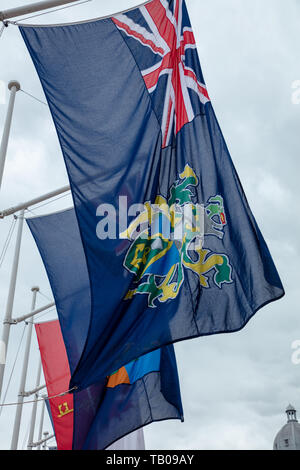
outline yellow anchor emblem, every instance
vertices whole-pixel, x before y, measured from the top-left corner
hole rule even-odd
[[[74,411],[73,409],[70,410],[67,402],[66,402],[62,404],[61,403],[58,407],[60,415],[59,413],[58,417],[60,418]]]

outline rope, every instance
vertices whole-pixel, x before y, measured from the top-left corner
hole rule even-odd
[[[18,348],[14,362],[11,372],[8,382],[7,386],[3,400],[5,402],[6,397],[10,386],[11,381],[14,371],[18,357],[20,351],[24,336],[26,328],[27,325],[25,323],[24,327],[20,342]],[[3,407],[2,406],[0,409],[0,417],[3,409]]]
[[[59,394],[48,397],[50,396],[48,396],[38,399],[27,401],[23,401],[23,404],[27,404],[34,403],[42,401],[49,400],[60,397],[62,397],[73,391],[77,389],[77,387],[73,387],[73,388]],[[0,404],[0,407],[15,406],[17,406],[21,404],[17,402],[13,402],[15,403],[6,403]]]
[[[36,217],[37,216],[39,216],[30,209],[28,208],[27,207],[26,212],[29,212]]]
[[[15,216],[10,227],[7,238],[4,244],[0,257],[0,268],[1,268],[3,263],[8,249],[13,235],[14,231],[16,225],[17,217]]]
[[[47,311],[37,315],[35,318],[36,320],[40,320],[43,316],[47,315],[52,312],[55,311],[56,311],[56,307],[54,308],[53,308],[49,310],[47,310]]]
[[[44,105],[48,107],[47,103],[46,103],[43,101],[37,98],[33,95],[25,91],[22,88],[19,90],[33,99]]]
[[[38,291],[38,293],[51,302],[54,301],[52,299],[42,292],[40,291]]]
[[[36,210],[47,205],[57,201],[58,200],[68,196],[70,196],[70,192],[67,192],[67,193],[56,198],[52,200],[35,207],[34,210]],[[26,209],[28,210],[31,212],[33,212],[29,210],[30,209]]]
[[[16,21],[10,21],[11,25],[12,24],[18,25],[20,21],[25,21],[25,20],[41,16],[52,13],[69,8],[81,5],[89,2],[93,0],[85,0],[78,3],[74,4],[58,8],[54,9],[50,11],[45,12],[33,15],[23,18],[20,19]]]
[[[67,193],[52,200],[38,206],[34,208],[34,210],[38,209],[52,203],[57,201],[58,200],[71,195],[70,191],[67,192]],[[27,212],[31,213],[31,214],[36,217],[40,216],[31,209],[27,208],[26,211]]]

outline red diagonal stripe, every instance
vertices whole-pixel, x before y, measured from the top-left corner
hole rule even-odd
[[[166,13],[166,9],[163,6],[159,0],[152,2],[145,6],[145,7],[153,20],[160,34],[171,50],[175,46],[176,48],[176,32],[174,26],[168,18]]]
[[[185,31],[183,35],[183,37],[180,44],[180,54],[181,56],[185,56],[185,49],[196,44],[195,39],[193,33],[189,31]]]
[[[196,82],[198,89],[202,95],[204,95],[209,101],[210,99],[208,93],[205,87],[202,86],[198,81],[196,76],[194,72],[190,70],[184,69],[184,73],[185,75],[190,77]]]
[[[172,78],[172,82],[175,93],[175,102],[176,124],[176,133],[178,133],[183,126],[189,121],[186,109],[184,100],[180,75],[179,67],[175,68]]]
[[[171,63],[170,65],[170,54],[167,54],[163,59],[160,67],[153,71],[143,77],[145,81],[147,88],[147,89],[151,89],[153,86],[157,84],[160,75],[162,71],[168,68],[173,68]]]
[[[120,21],[116,18],[112,18],[112,19],[117,26],[122,29],[129,35],[139,40],[144,44],[150,46],[153,51],[162,55],[164,54],[164,50],[161,48],[156,46],[153,42],[153,41],[147,39],[141,34],[130,28],[127,24]]]
[[[183,36],[183,41],[185,45],[195,45],[196,43],[194,35],[192,31],[184,31]]]

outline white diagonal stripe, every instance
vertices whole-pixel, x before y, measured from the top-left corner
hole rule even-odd
[[[189,94],[187,89],[186,82],[186,77],[184,74],[183,66],[181,62],[179,65],[180,78],[182,91],[182,92],[189,122],[193,120],[195,116],[193,110]]]
[[[210,101],[209,100],[206,96],[202,94],[198,87],[198,85],[192,77],[186,76],[185,77],[186,86],[196,92],[199,97],[199,98],[203,105]]]
[[[169,145],[171,134],[173,126],[174,116],[175,109],[174,102],[175,101],[171,100],[172,101],[172,105],[170,117],[170,123],[169,125],[167,137],[166,141],[166,145]]]
[[[178,21],[178,25],[176,29],[177,29],[177,48],[181,47],[180,46],[181,38],[182,18],[182,0],[176,0],[179,1],[179,10]]]
[[[162,5],[165,9],[166,11],[166,15],[169,20],[170,20],[173,25],[176,31],[177,27],[177,24],[175,18],[169,8],[169,4],[167,0],[160,0],[160,1]]]
[[[163,69],[160,73],[158,79],[156,83],[152,88],[148,89],[149,93],[152,93],[157,87],[159,80],[160,77],[166,74],[171,74],[173,73],[173,69]]]
[[[156,64],[152,66],[147,69],[146,69],[141,72],[143,76],[147,75],[155,71],[156,70],[161,67],[162,63],[162,61],[161,61]]]
[[[207,89],[206,85],[203,83],[202,83],[199,81],[197,79],[194,69],[193,69],[189,67],[185,66],[185,68],[184,66],[185,70],[187,70],[191,72],[195,75],[195,80],[199,85],[200,86],[205,89]]]
[[[120,14],[115,16],[116,19],[125,24],[132,30],[141,35],[147,40],[148,40],[154,43],[157,48],[162,48],[164,51],[164,48],[159,40],[159,38],[145,29],[144,27],[136,23],[131,19],[125,15],[124,14]],[[138,38],[134,37],[137,41],[138,41],[143,45],[150,48],[153,51],[152,47],[150,45],[143,42]],[[132,37],[126,30],[122,28],[123,31],[130,37]],[[154,52],[156,53],[162,56],[164,55],[158,52]],[[122,27],[120,26],[116,26],[120,28]]]
[[[148,11],[144,5],[140,9],[141,13],[148,25],[156,39],[156,40],[159,44],[159,47],[163,48],[164,52],[165,50],[165,56],[169,51],[170,53],[170,49],[168,45],[160,34],[157,28],[157,27]]]
[[[165,135],[166,131],[167,122],[169,109],[169,105],[171,97],[171,82],[172,78],[171,73],[168,78],[168,80],[165,98],[163,114],[162,121],[162,132],[163,136]]]

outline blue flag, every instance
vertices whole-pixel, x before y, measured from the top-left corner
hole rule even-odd
[[[100,382],[74,394],[74,417],[73,440],[73,450],[103,450],[122,438],[136,430],[153,422],[174,419],[183,420],[183,415],[175,357],[173,346],[170,345],[143,356],[115,372],[104,381]]]
[[[123,367],[109,377],[98,408],[97,413],[86,435],[84,444],[81,448],[85,450],[103,449],[135,430],[152,422],[173,419],[183,419],[177,372],[173,346],[171,345],[143,356]],[[77,421],[76,438],[83,437],[80,422]],[[84,398],[85,390],[78,393],[84,411],[86,402]],[[78,407],[78,397],[75,402]]]
[[[112,369],[108,377],[104,377],[96,383],[74,394],[73,450],[101,450],[133,431],[155,421],[174,419],[183,420],[183,414],[176,360],[173,345],[168,345],[140,357],[116,371]],[[75,370],[83,350],[89,325],[88,307],[89,303],[89,287],[85,285],[86,267],[80,238],[74,209],[26,220],[35,239],[45,265],[54,297],[71,373]]]
[[[249,207],[213,110],[201,71],[194,38],[184,0],[153,0],[140,7],[108,18],[60,26],[21,26],[20,30],[38,73],[54,120],[70,181],[83,256],[86,268],[82,287],[89,290],[84,311],[89,318],[89,326],[82,355],[71,379],[71,386],[84,388],[140,356],[167,344],[189,338],[241,330],[261,307],[283,296],[284,290],[268,249]],[[71,296],[73,278],[77,272],[64,279]],[[69,321],[81,323],[79,318]]]

